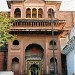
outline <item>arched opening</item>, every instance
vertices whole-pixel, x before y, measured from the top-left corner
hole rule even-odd
[[[32,56],[36,55],[35,56],[43,57],[43,53],[44,51],[42,47],[40,45],[36,44],[31,44],[27,46],[25,52],[26,52],[26,56],[30,56],[28,55]]]
[[[43,11],[40,7],[40,9],[38,9],[38,18],[42,18],[43,16]]]
[[[43,59],[44,53],[44,49],[38,44],[33,43],[33,44],[28,45],[25,50],[25,63],[28,63],[24,65],[26,65],[25,69],[26,67],[27,69],[27,74],[30,75],[42,75],[41,71],[43,71],[43,63],[42,62],[44,58]]]
[[[51,40],[49,43],[49,49],[52,50],[53,50],[53,46],[55,51],[56,49],[57,51],[57,44],[55,40]]]
[[[54,16],[54,11],[51,7],[49,10],[48,8],[48,18],[53,18]]]
[[[13,45],[19,45],[19,41],[18,40],[14,40],[13,43]]]
[[[32,18],[37,18],[37,10],[38,9],[34,8],[32,10]]]
[[[32,64],[30,67],[30,71],[31,71],[30,75],[38,75],[39,66],[36,64]]]
[[[12,59],[12,71],[17,72],[15,73],[19,73],[19,59],[16,57]]]
[[[58,59],[52,57],[50,60],[50,74],[54,74],[54,59],[55,59],[55,63],[56,71],[57,73],[57,60]]]
[[[28,8],[26,10],[26,18],[31,18],[31,10],[32,9]]]
[[[18,8],[16,8],[14,12],[14,17],[17,18],[21,18],[21,10]]]
[[[53,41],[54,41],[54,45],[56,45],[56,42],[53,40],[51,40],[49,44],[49,45],[53,45]]]

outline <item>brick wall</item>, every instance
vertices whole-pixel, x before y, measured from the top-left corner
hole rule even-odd
[[[3,68],[3,63],[4,53],[2,52],[0,52],[0,70],[4,69]]]

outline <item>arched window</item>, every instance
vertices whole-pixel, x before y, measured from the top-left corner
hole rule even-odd
[[[42,18],[43,16],[43,11],[40,7],[40,9],[38,9],[38,18]]]
[[[32,18],[37,18],[37,12],[36,8],[33,8],[32,11]]]
[[[12,63],[16,63],[14,62],[19,63],[19,59],[16,57],[12,59]]]
[[[19,41],[18,40],[14,40],[13,43],[13,45],[19,45]]]
[[[57,73],[57,60],[58,59],[52,57],[50,60],[50,74],[54,74],[54,63],[55,63],[56,70]],[[54,58],[55,60],[55,62],[54,62]]]
[[[54,16],[54,11],[51,7],[49,10],[48,8],[48,18],[53,18]]]
[[[32,9],[28,8],[26,10],[26,18],[31,18],[31,10]]]
[[[12,59],[12,69],[15,73],[15,71],[19,73],[19,59],[16,57]]]
[[[53,45],[53,40],[51,40],[49,44],[49,45]],[[56,42],[54,40],[54,45],[56,45]]]
[[[17,18],[21,18],[21,10],[18,8],[16,8],[14,12],[14,17]]]

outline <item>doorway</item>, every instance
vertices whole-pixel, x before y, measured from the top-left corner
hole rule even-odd
[[[27,71],[28,69],[28,75],[41,75],[42,68],[41,64],[41,60],[28,60],[28,63],[27,61],[28,64],[27,63],[28,68]]]
[[[31,75],[38,75],[38,65],[34,64],[33,63],[30,67]]]
[[[25,67],[27,75],[39,75],[43,74],[43,64],[42,60],[43,62],[44,50],[40,45],[36,44],[31,44],[27,46],[25,50],[25,66],[27,67]]]

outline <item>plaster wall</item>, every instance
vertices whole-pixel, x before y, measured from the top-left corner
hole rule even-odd
[[[74,51],[75,53],[75,51],[74,50],[69,53],[68,54],[66,59],[67,61],[67,69],[68,75],[73,75],[73,74],[75,71],[75,63],[74,65],[75,61],[75,57],[74,59],[75,55]]]
[[[15,74],[11,71],[2,71],[1,70],[0,75],[13,75]]]

